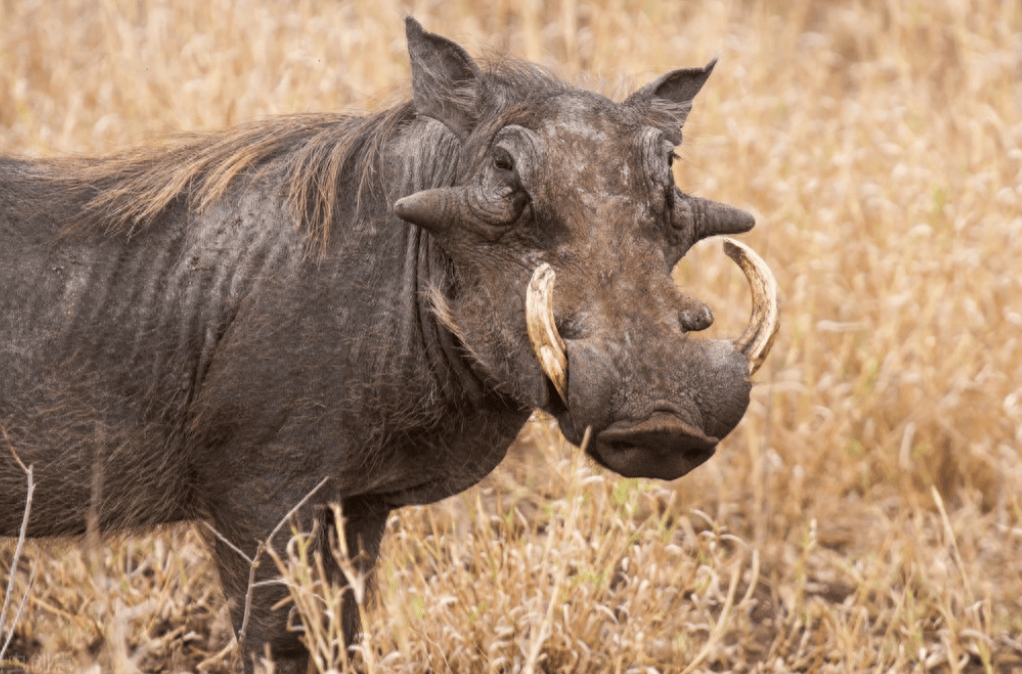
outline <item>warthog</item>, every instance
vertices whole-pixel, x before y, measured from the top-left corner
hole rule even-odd
[[[342,504],[348,549],[361,550],[360,569],[371,569],[391,509],[436,501],[471,486],[494,468],[534,409],[546,410],[575,445],[591,428],[587,452],[597,463],[623,475],[674,479],[706,461],[747,410],[751,373],[766,355],[778,321],[773,279],[756,254],[733,242],[729,253],[744,267],[754,290],[753,321],[736,341],[690,337],[713,321],[708,307],[676,289],[670,271],[697,239],[750,230],[754,218],[735,208],[685,194],[673,182],[671,165],[692,100],[715,65],[671,71],[618,103],[558,81],[534,66],[505,58],[481,67],[458,44],[430,33],[409,17],[406,26],[412,73],[412,100],[378,113],[297,115],[260,121],[217,134],[189,136],[103,158],[0,158],[0,536],[17,535],[27,495],[23,465],[33,465],[36,486],[27,533],[33,537],[83,534],[90,520],[100,532],[190,519],[206,520],[222,537],[209,537],[236,629],[241,627],[250,566],[231,545],[250,555],[290,510],[315,491],[294,515],[303,526],[318,522],[318,546],[337,533],[325,503]],[[254,592],[245,650],[260,653],[268,642],[280,671],[303,671],[309,654],[287,623],[287,609],[271,610],[288,590],[265,583]],[[346,606],[345,629],[349,640],[358,632],[357,612]],[[328,553],[324,559],[339,584],[344,576]],[[263,563],[257,581],[273,572]]]

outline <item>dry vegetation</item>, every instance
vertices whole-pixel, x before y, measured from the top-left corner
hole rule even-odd
[[[855,2],[649,2],[601,0],[595,5],[527,0],[477,10],[470,2],[298,2],[2,0],[0,4],[0,152],[102,152],[178,130],[210,129],[276,113],[382,105],[408,85],[401,17],[408,12],[474,51],[505,50],[554,66],[562,75],[619,96],[670,68],[722,59],[690,118],[678,178],[684,189],[751,209],[760,224],[746,239],[772,264],[783,292],[784,327],[757,384],[747,417],[706,466],[674,483],[622,479],[593,468],[540,420],[530,425],[504,465],[481,486],[433,507],[406,509],[393,515],[380,564],[377,599],[367,605],[363,667],[370,672],[924,672],[1022,672],[1022,269],[1022,5],[996,0],[862,0]],[[64,671],[226,671],[231,657],[231,633],[207,557],[193,529],[185,528],[93,546],[76,541],[28,546],[16,571],[9,625],[34,568],[36,577],[1,670]],[[749,310],[744,283],[711,241],[693,250],[678,276],[717,311],[716,335],[736,334]],[[308,614],[326,611],[309,593],[324,594],[295,540],[290,560],[297,601]],[[320,669],[345,667],[324,633],[316,635]],[[0,591],[5,591],[14,546],[0,547]]]

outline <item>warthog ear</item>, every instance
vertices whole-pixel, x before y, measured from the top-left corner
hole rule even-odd
[[[683,125],[689,113],[691,101],[702,88],[717,62],[715,58],[702,68],[687,68],[675,70],[662,76],[634,93],[627,99],[626,104],[638,105],[647,104],[667,104],[675,108],[674,113],[678,120],[679,127]]]
[[[406,20],[406,31],[412,74],[413,98],[414,107],[419,114],[434,118],[443,123],[462,139],[468,135],[475,123],[477,87],[480,70],[475,62],[461,46],[441,36],[428,32],[410,15]]]

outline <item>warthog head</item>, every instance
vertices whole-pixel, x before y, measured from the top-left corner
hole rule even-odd
[[[771,273],[757,256],[741,244],[728,242],[728,252],[747,273],[754,295],[753,319],[745,334],[735,340],[696,339],[689,333],[709,327],[713,316],[705,305],[682,294],[672,281],[672,269],[695,242],[707,236],[745,232],[755,224],[751,214],[684,193],[674,183],[671,167],[690,105],[715,65],[673,71],[637,91],[622,103],[560,83],[522,64],[502,62],[484,71],[455,43],[426,32],[410,18],[407,25],[416,112],[447,125],[457,157],[453,184],[409,194],[394,203],[395,214],[431,233],[450,260],[452,286],[433,300],[439,317],[460,342],[481,387],[520,404],[543,408],[555,416],[566,438],[578,445],[589,428],[593,436],[586,449],[597,462],[622,475],[675,479],[705,461],[743,416],[749,401],[750,377],[765,357],[777,327],[776,291]]]

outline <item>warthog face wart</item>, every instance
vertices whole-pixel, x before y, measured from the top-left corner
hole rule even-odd
[[[750,373],[763,361],[777,325],[776,292],[768,269],[756,255],[737,242],[727,249],[751,280],[755,305],[749,329],[733,341],[695,338],[712,320],[710,309],[676,289],[670,271],[697,239],[745,232],[754,220],[742,211],[683,193],[673,183],[671,165],[691,103],[714,66],[672,71],[619,103],[565,84],[529,64],[504,59],[481,68],[459,45],[407,22],[413,99],[373,115],[313,114],[277,118],[99,158],[33,159],[0,156],[0,536],[18,536],[27,499],[24,466],[33,466],[35,487],[27,533],[32,536],[80,535],[91,521],[101,532],[199,518],[217,532],[209,540],[240,639],[246,668],[268,644],[280,672],[306,671],[308,651],[288,625],[287,588],[269,581],[274,565],[247,561],[285,518],[315,535],[315,549],[342,534],[360,572],[371,571],[390,510],[440,499],[469,487],[492,470],[536,407],[555,415],[566,438],[578,445],[589,430],[588,452],[597,462],[623,475],[676,478],[703,462],[740,420],[748,404]],[[347,602],[342,617],[349,644],[358,632],[357,606]],[[332,554],[323,554],[323,568],[337,584],[348,582]],[[325,505],[336,501],[344,508],[343,533]],[[282,552],[285,535],[268,542]]]

